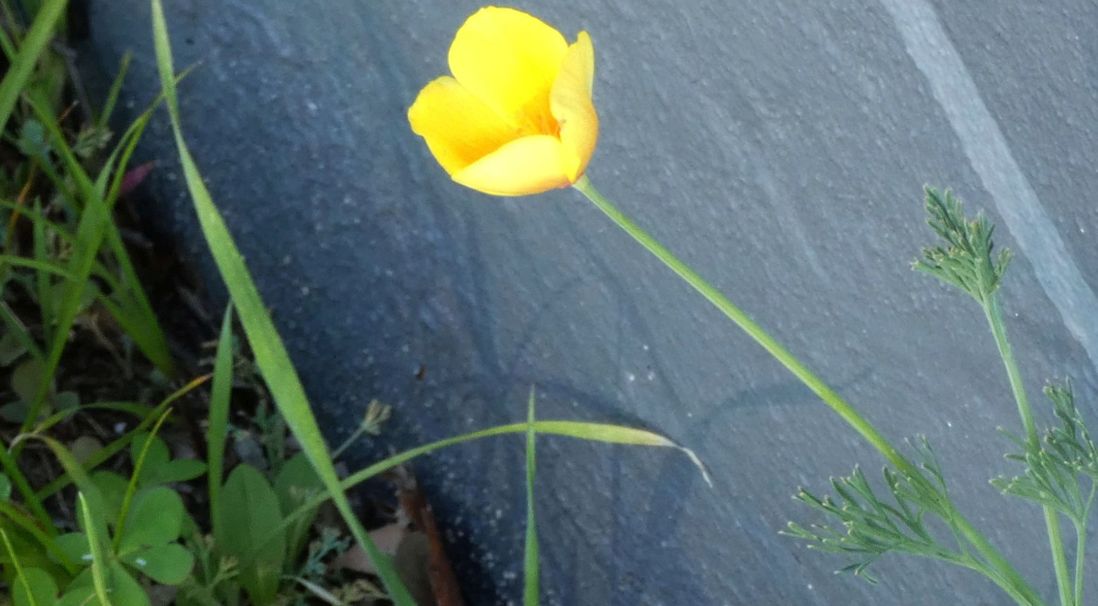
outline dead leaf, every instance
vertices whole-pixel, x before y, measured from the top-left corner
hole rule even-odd
[[[368,533],[381,552],[391,557],[396,554],[400,544],[407,533],[406,525],[399,523],[393,523],[374,530]],[[376,575],[378,571],[369,557],[361,547],[356,544],[335,559],[332,564],[337,570],[344,569]]]
[[[400,491],[401,507],[417,529],[423,533],[427,544],[427,573],[437,606],[465,606],[457,579],[446,553],[441,533],[425,496],[413,478],[407,477]]]

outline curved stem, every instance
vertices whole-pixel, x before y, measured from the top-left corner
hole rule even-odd
[[[583,176],[573,186],[619,227],[666,265],[752,338],[804,384],[886,458],[899,471],[913,478],[925,478],[918,468],[899,452],[876,428],[830,387],[729,299],[619,210],[592,185],[587,177]],[[1040,605],[1044,602],[1009,563],[959,512],[955,512],[954,522],[963,535],[1012,588],[1008,593],[1015,597],[1022,596],[1025,600],[1024,604]]]
[[[1006,334],[1001,308],[996,294],[992,293],[985,298],[983,308],[1005,368],[1023,425],[1027,441],[1032,445],[1036,445],[1039,440],[1031,409],[1017,362]],[[1077,603],[1073,598],[1071,576],[1062,537],[1059,517],[1056,511],[1046,505],[1042,508],[1055,572],[1061,606],[1071,606]]]

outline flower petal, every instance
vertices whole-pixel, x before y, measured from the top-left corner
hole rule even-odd
[[[458,183],[485,193],[502,196],[532,195],[571,184],[562,165],[563,151],[560,139],[550,135],[530,135],[510,142],[461,171],[453,175],[453,179]]]
[[[408,111],[408,118],[413,131],[424,138],[433,155],[446,171],[452,175],[499,148],[505,143],[517,136],[517,129],[506,121],[453,78],[448,76],[436,79],[423,88]]]
[[[551,89],[550,103],[552,113],[560,127],[559,135],[565,151],[564,163],[565,171],[571,182],[575,182],[583,173],[596,147],[599,124],[592,98],[594,70],[594,51],[590,36],[581,30],[576,42],[568,47],[558,75]]]
[[[481,9],[468,18],[458,31],[450,48],[448,58],[451,71],[460,83],[502,115],[514,117],[526,125],[526,134],[555,132],[547,102],[549,93],[567,49],[567,42],[557,30],[529,14],[514,9],[489,6]]]

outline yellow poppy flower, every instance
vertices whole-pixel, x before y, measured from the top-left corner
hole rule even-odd
[[[489,194],[507,196],[534,194],[575,183],[583,174],[597,143],[598,119],[592,100],[594,52],[590,37],[583,31],[570,46],[560,32],[529,14],[511,8],[485,7],[469,17],[457,32],[449,50],[448,62],[453,76],[441,76],[424,87],[407,113],[413,132],[423,137],[435,158],[457,183]]]

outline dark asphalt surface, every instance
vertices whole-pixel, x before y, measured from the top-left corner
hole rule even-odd
[[[181,88],[187,138],[290,347],[333,443],[339,443],[375,396],[395,406],[395,417],[380,440],[358,449],[358,464],[381,452],[523,417],[526,391],[537,385],[541,415],[627,423],[660,431],[697,450],[717,480],[710,490],[681,455],[545,438],[539,447],[538,493],[547,604],[875,604],[1005,604],[1005,595],[972,573],[902,556],[881,562],[879,586],[832,574],[844,561],[815,553],[776,533],[788,520],[815,521],[813,514],[790,498],[799,486],[826,491],[826,479],[859,463],[876,474],[882,460],[805,388],[572,191],[524,199],[494,199],[454,186],[407,127],[405,112],[421,85],[443,72],[451,34],[479,4],[469,1],[334,0],[323,4],[234,0],[172,0],[166,8],[180,66],[202,61]],[[608,196],[743,306],[896,440],[922,432],[933,442],[963,509],[1050,600],[1055,592],[1039,509],[1000,497],[987,478],[1012,470],[1001,454],[1012,447],[994,428],[1019,429],[1015,409],[990,335],[975,304],[908,268],[928,236],[920,201],[923,183],[947,186],[999,223],[999,242],[1017,252],[1003,292],[1008,324],[1032,397],[1049,376],[1072,376],[1084,411],[1095,418],[1098,350],[1098,169],[1098,6],[1089,0],[1025,1],[844,0],[516,2],[557,26],[570,38],[583,28],[595,39],[601,140],[588,174]],[[520,602],[523,501],[522,440],[516,437],[460,447],[415,464],[450,535],[471,605]],[[132,113],[156,93],[147,1],[92,0],[92,47],[104,72],[129,48],[138,54],[123,99]],[[154,210],[215,283],[184,189],[164,120],[155,125],[141,155],[159,162],[153,185],[165,206]]]

